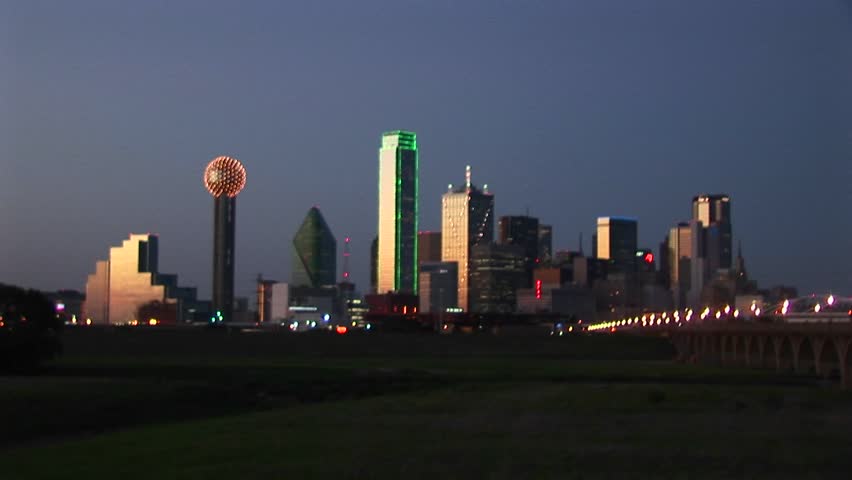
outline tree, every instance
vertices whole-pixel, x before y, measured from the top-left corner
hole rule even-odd
[[[59,335],[62,325],[55,313],[53,304],[45,295],[38,291],[0,284],[0,370],[13,370],[33,368],[43,361],[51,359],[61,352],[61,346]]]

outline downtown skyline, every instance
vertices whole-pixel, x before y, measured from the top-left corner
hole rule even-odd
[[[377,38],[367,36],[352,45],[305,46],[328,54],[315,58],[286,47],[291,56],[264,74],[260,54],[239,57],[261,46],[266,54],[285,47],[262,40],[292,35],[300,39],[312,38],[308,32],[282,33],[261,21],[258,36],[218,45],[238,79],[236,87],[211,77],[218,60],[194,57],[197,39],[155,7],[133,7],[148,11],[167,38],[140,45],[146,24],[105,5],[98,11],[132,33],[123,41],[108,25],[95,24],[95,31],[129,49],[128,53],[83,34],[69,39],[70,59],[59,62],[60,46],[34,40],[43,27],[33,24],[38,15],[21,2],[11,12],[16,51],[0,50],[3,70],[16,72],[0,88],[11,115],[0,115],[0,247],[0,281],[48,290],[83,287],[87,275],[106,249],[133,231],[160,234],[160,264],[209,299],[211,215],[208,196],[198,184],[198,171],[215,155],[233,155],[243,161],[253,178],[240,197],[235,295],[250,297],[257,272],[268,278],[287,279],[291,268],[288,245],[307,209],[318,204],[336,237],[352,237],[352,275],[361,292],[369,287],[369,245],[376,232],[376,137],[385,130],[404,129],[417,132],[420,152],[420,230],[440,230],[440,197],[468,163],[495,196],[495,217],[528,213],[554,228],[554,249],[575,249],[581,232],[588,252],[597,216],[627,216],[639,219],[639,247],[655,249],[672,225],[691,218],[689,199],[700,193],[728,193],[734,201],[734,244],[741,240],[750,274],[764,287],[782,283],[798,286],[802,294],[832,290],[849,294],[852,260],[846,248],[852,225],[840,206],[851,202],[849,162],[852,96],[845,87],[852,78],[852,52],[848,10],[790,5],[773,9],[728,4],[701,8],[737,39],[710,46],[711,31],[698,31],[680,47],[669,43],[685,34],[674,25],[698,15],[670,3],[659,3],[664,14],[659,34],[642,29],[652,8],[616,15],[591,7],[540,6],[523,11],[551,28],[509,44],[491,28],[521,28],[509,17],[518,6],[494,7],[494,23],[474,22],[486,38],[464,41],[457,19],[426,15],[415,27],[413,49],[428,65],[441,65],[440,87],[429,87],[424,79],[409,79],[423,94],[394,101],[377,101],[407,79],[395,71],[387,81],[371,84],[368,69],[381,67]],[[569,13],[626,29],[619,41],[597,48],[592,40],[604,38],[586,28],[561,34],[547,18],[549,11],[564,19]],[[330,20],[354,35],[371,22],[364,13],[348,23],[336,14]],[[30,75],[68,71],[60,92],[50,91],[50,80],[31,81]],[[362,60],[362,75],[332,83],[322,73],[343,71]],[[146,85],[132,75],[151,62],[163,72]],[[255,5],[237,18],[242,29],[268,12]],[[446,25],[451,37],[431,44],[427,26]],[[630,59],[635,47],[658,69],[640,68]],[[705,54],[671,63],[665,57],[686,52],[690,46]],[[758,31],[775,42],[764,43],[748,27],[759,17]],[[786,33],[780,30],[802,14],[808,20]],[[82,25],[84,18],[72,12],[64,29]],[[61,240],[74,245],[73,255],[55,247]],[[295,86],[289,92],[274,83],[291,78]],[[206,80],[196,92],[188,89],[200,76]],[[221,14],[229,9],[215,6],[205,16]],[[589,51],[570,46],[584,38]],[[562,63],[554,61],[564,49],[570,53]],[[630,37],[640,42],[631,48],[622,42]],[[298,65],[308,65],[310,74],[298,74]],[[451,51],[450,41],[458,41],[461,51]],[[25,55],[37,47],[44,57]],[[827,52],[814,58],[808,48]],[[474,18],[463,7],[459,18]],[[148,55],[163,52],[158,62]]]

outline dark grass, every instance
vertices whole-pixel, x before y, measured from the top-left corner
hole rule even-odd
[[[66,336],[66,355],[37,376],[0,377],[0,461],[5,467],[0,478],[376,478],[601,478],[623,476],[634,478],[826,478],[843,471],[851,462],[837,452],[850,446],[852,395],[807,377],[780,376],[768,371],[712,368],[672,363],[672,349],[664,339],[624,336],[526,337],[395,335],[345,336],[166,331],[76,330]]]

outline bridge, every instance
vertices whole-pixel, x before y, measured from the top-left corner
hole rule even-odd
[[[677,352],[677,359],[682,362],[703,363],[751,368],[773,368],[779,372],[796,372],[826,378],[837,377],[842,388],[852,388],[852,368],[850,364],[850,347],[852,343],[852,298],[838,298],[831,295],[802,297],[767,308],[765,312],[753,305],[749,311],[742,314],[728,306],[714,311],[707,306],[699,314],[691,309],[652,313],[589,325],[588,330],[593,332],[610,333],[625,331],[648,335],[661,335],[670,339]]]

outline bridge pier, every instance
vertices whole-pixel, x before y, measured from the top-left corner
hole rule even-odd
[[[792,349],[792,354],[793,368],[794,372],[800,372],[800,360],[799,356],[801,347],[804,337],[797,335],[790,336],[790,341]]]
[[[847,389],[852,387],[852,379],[850,379],[849,357],[850,343],[852,343],[852,338],[848,337],[839,337],[834,339],[834,344],[838,358],[839,370],[840,368],[841,384],[842,388]]]
[[[766,361],[765,354],[766,348],[765,350],[767,340],[766,336],[761,335],[757,337],[759,357],[758,366],[763,368],[766,367],[768,362]]]

